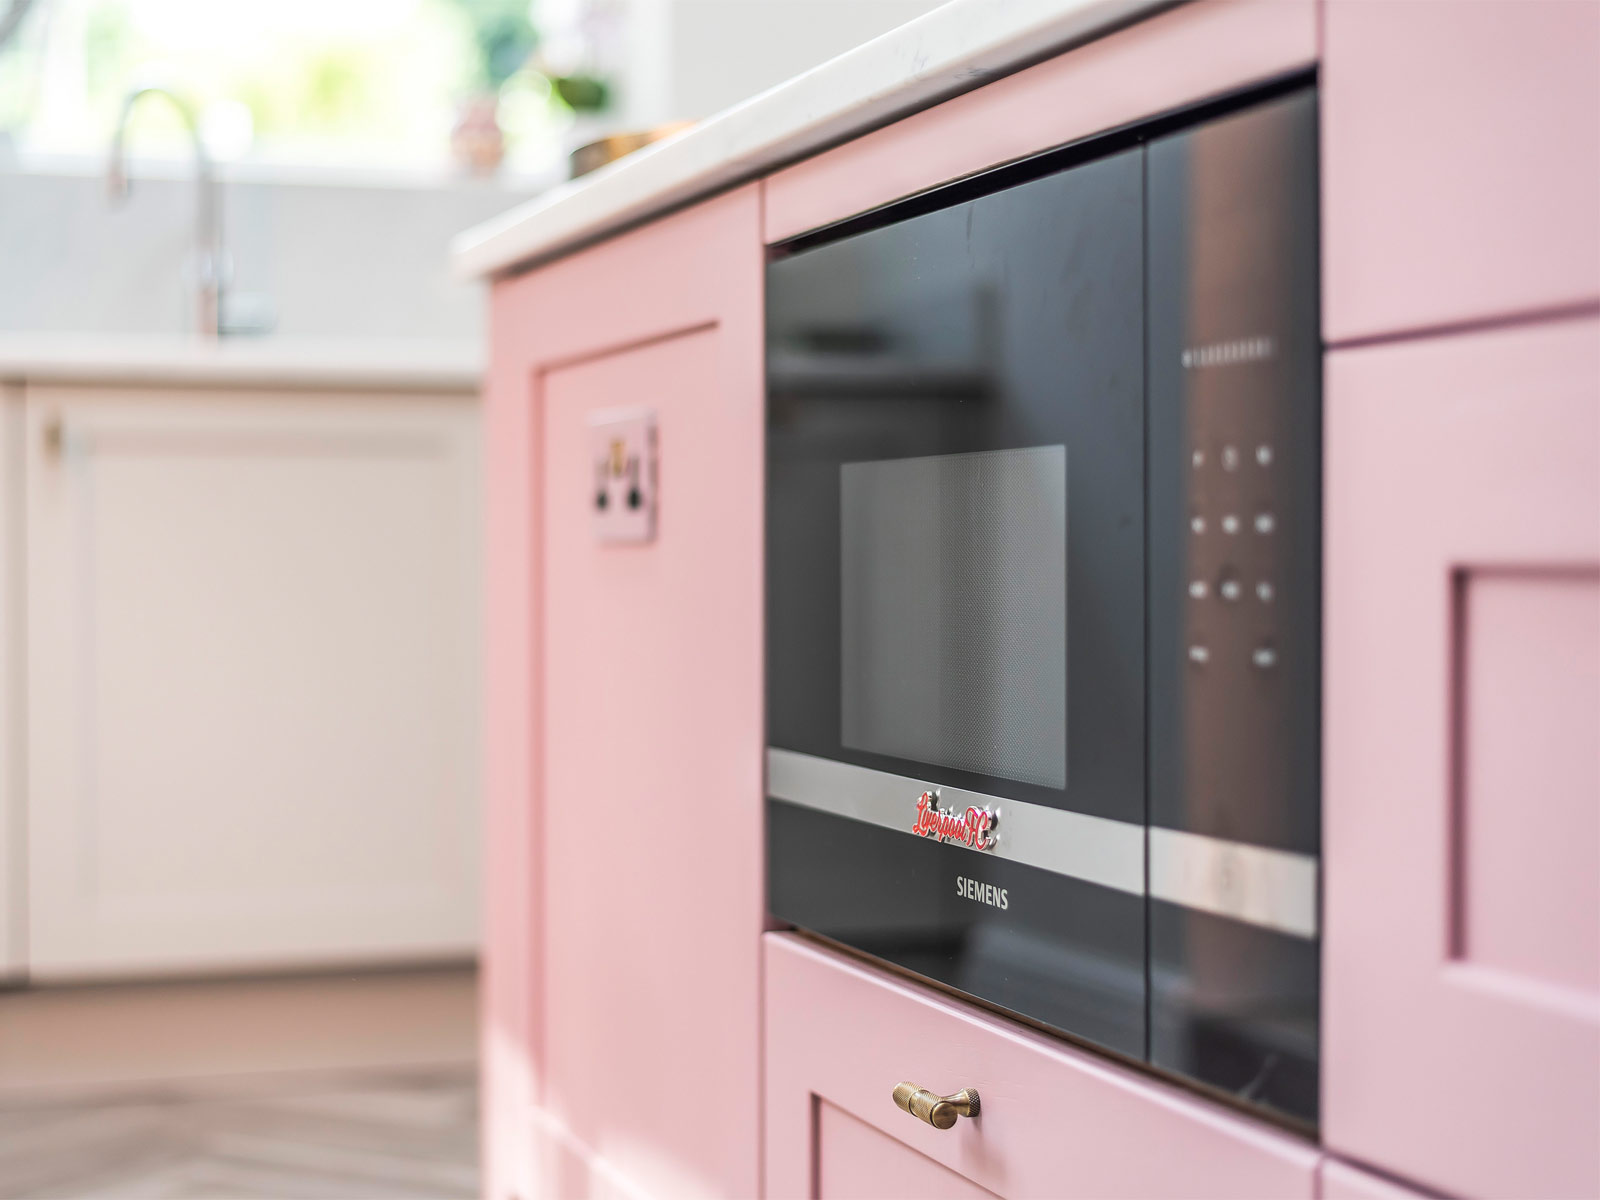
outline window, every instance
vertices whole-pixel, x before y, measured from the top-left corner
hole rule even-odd
[[[514,165],[540,166],[557,154],[573,115],[562,94],[530,61],[536,44],[530,0],[35,0],[10,43],[0,49],[0,157],[6,144],[25,162],[102,156],[124,95],[135,84],[157,82],[183,96],[197,111],[208,148],[220,160],[301,166],[447,168],[452,163],[452,130],[490,113],[497,117]],[[170,104],[141,104],[130,125],[130,147],[140,158],[189,155],[182,118]]]

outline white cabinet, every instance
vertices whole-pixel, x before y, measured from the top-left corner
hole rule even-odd
[[[23,414],[20,388],[0,384],[0,981],[24,972],[26,865],[23,804],[22,595],[23,520],[21,435]]]
[[[471,953],[477,941],[479,518],[478,411],[467,397],[90,388],[29,386],[24,407],[28,887],[28,973],[35,979],[146,971],[227,969]]]

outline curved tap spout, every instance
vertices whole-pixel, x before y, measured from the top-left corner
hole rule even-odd
[[[129,189],[125,148],[127,123],[133,110],[144,97],[154,95],[162,96],[179,112],[190,135],[196,169],[196,200],[194,242],[196,284],[195,307],[195,329],[202,337],[216,338],[219,334],[221,298],[224,268],[221,244],[220,201],[214,167],[204,145],[196,115],[190,104],[170,89],[156,84],[134,87],[125,96],[114,131],[109,152],[106,180],[111,200],[116,204],[127,196]]]

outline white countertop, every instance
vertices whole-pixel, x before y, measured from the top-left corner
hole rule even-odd
[[[452,246],[456,271],[465,277],[494,276],[559,253],[699,197],[750,179],[910,112],[1009,73],[1172,4],[1175,0],[953,0],[942,7],[674,136],[544,194],[458,236]]]
[[[472,343],[405,340],[271,337],[224,339],[213,343],[182,336],[76,333],[0,333],[0,382],[52,382],[442,391],[476,391],[484,369],[482,349]]]

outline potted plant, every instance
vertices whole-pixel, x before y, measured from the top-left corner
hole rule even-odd
[[[500,91],[505,82],[527,62],[538,43],[529,0],[454,0],[470,21],[476,54],[474,92],[463,102],[451,135],[452,155],[459,164],[476,173],[487,174],[497,169],[504,156],[505,144],[498,113]]]

